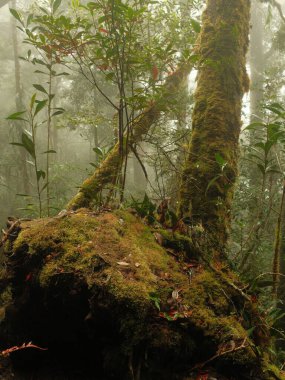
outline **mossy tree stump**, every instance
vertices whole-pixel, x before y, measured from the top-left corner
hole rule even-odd
[[[24,371],[36,372],[37,379],[45,378],[42,371],[60,369],[62,378],[77,378],[74,373],[80,373],[80,379],[195,379],[202,370],[221,379],[283,379],[276,368],[268,367],[269,357],[268,353],[269,335],[267,328],[262,326],[262,318],[258,313],[256,304],[237,290],[240,285],[235,275],[221,262],[215,262],[209,266],[192,244],[191,236],[184,236],[149,226],[129,211],[121,211],[97,213],[83,209],[59,217],[20,223],[21,231],[16,239],[7,241],[5,246],[7,270],[1,276],[6,282],[1,298],[5,307],[0,336],[2,348],[31,341],[50,350],[42,352],[26,351],[16,352],[12,357],[17,372],[22,380]],[[254,326],[254,331],[249,338],[247,331]]]

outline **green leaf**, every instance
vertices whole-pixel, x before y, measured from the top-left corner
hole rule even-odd
[[[30,106],[31,111],[32,110],[34,106],[36,98],[36,94],[35,94],[31,97]]]
[[[13,16],[14,17],[21,23],[21,25],[25,26],[24,25],[24,24],[22,20],[22,18],[20,14],[17,10],[10,8],[10,12]]]
[[[49,15],[49,14],[48,10],[42,7],[38,7],[42,10],[41,11],[47,15]]]
[[[196,20],[191,18],[191,20],[190,21],[193,29],[196,33],[200,33],[201,29],[201,27],[200,23]]]
[[[97,147],[93,148],[93,150],[98,156],[103,157],[104,153],[102,149],[100,147]]]
[[[263,142],[259,142],[255,144],[254,143],[254,147],[256,147],[260,148],[264,151],[266,151],[266,148],[264,143]]]
[[[53,7],[53,13],[55,13],[61,4],[62,0],[55,0],[52,7]]]
[[[260,170],[263,175],[265,175],[265,167],[263,165],[259,164],[257,164],[257,166]]]
[[[42,100],[44,101],[38,101],[37,104],[34,115],[35,117],[47,104],[47,100]]]
[[[64,113],[65,112],[61,110],[59,111],[54,112],[51,116],[53,117],[54,116],[60,115]]]
[[[264,127],[267,125],[264,123],[259,122],[256,122],[252,123],[245,128],[243,129],[246,130],[252,130],[252,129],[254,130],[259,128],[260,127]]]
[[[54,153],[52,154],[58,153],[54,150],[50,150],[43,152],[43,154],[47,154]]]
[[[205,192],[205,196],[206,195],[208,191],[214,184],[221,176],[222,175],[219,175],[215,177],[209,182]]]
[[[39,91],[44,92],[42,93],[48,94],[45,88],[41,85],[37,84],[33,84],[33,87]]]
[[[26,26],[27,27],[32,23],[34,15],[33,14],[29,14],[27,19]]]
[[[48,64],[42,60],[37,58],[35,58],[32,60],[33,64],[38,64],[48,67]]]
[[[218,166],[222,166],[225,165],[226,161],[224,159],[221,155],[220,153],[216,153],[215,156],[215,158],[216,162],[220,165]]]
[[[78,8],[80,4],[79,0],[71,0],[72,6],[74,9]]]
[[[22,143],[12,142],[11,141],[10,145],[19,146],[23,147],[23,144]]]
[[[43,170],[39,170],[36,172],[37,176],[37,180],[38,182],[41,178],[45,179],[46,175],[46,174]]]
[[[66,72],[62,72],[55,75],[56,76],[69,76],[70,74]]]
[[[246,330],[248,337],[250,337],[255,329],[257,327],[255,326],[252,327],[247,330]]]
[[[34,73],[42,74],[47,75],[49,74],[47,73],[39,70],[35,70]]]
[[[6,119],[7,120],[20,120],[27,121],[19,116],[23,115],[25,113],[27,112],[25,111],[19,111],[21,112],[17,112],[8,116]]]
[[[24,147],[33,158],[35,159],[35,147],[33,141],[24,133],[22,133],[22,143]]]

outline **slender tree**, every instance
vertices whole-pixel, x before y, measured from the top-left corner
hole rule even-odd
[[[261,108],[261,104],[263,97],[264,65],[263,33],[263,26],[262,19],[263,21],[262,9],[260,3],[256,0],[254,0],[252,4],[251,19],[250,42],[249,59],[250,57],[250,77],[251,81],[250,92],[250,104],[251,122],[260,121],[262,118]]]
[[[14,58],[15,76],[15,89],[16,95],[15,97],[16,109],[19,113],[24,109],[23,102],[23,93],[21,83],[21,70],[19,58],[18,38],[17,33],[16,21],[14,17],[11,17],[11,29]],[[21,150],[19,154],[19,158],[21,163],[21,167],[19,168],[19,172],[22,173],[22,180],[23,186],[21,183],[18,185],[19,189],[19,192],[22,192],[22,185],[25,194],[29,194],[30,189],[29,182],[29,177],[27,165],[27,156],[25,151]],[[20,137],[23,131],[21,124],[16,121],[17,131]],[[11,0],[11,7],[15,10],[17,4],[16,0]],[[18,177],[21,178],[21,176]]]

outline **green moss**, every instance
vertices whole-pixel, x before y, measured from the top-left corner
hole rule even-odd
[[[275,379],[281,380],[285,380],[285,373],[272,364],[267,361],[263,361],[263,370],[264,376],[266,380],[277,380]]]

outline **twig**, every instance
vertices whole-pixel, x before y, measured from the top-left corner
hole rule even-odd
[[[8,240],[12,233],[15,227],[20,225],[20,220],[18,220],[14,222],[8,230],[3,232],[4,234],[4,236],[0,242],[0,247],[2,247],[7,240]]]
[[[219,271],[212,265],[202,256],[203,261],[205,261],[208,266],[217,274],[219,275],[222,281],[226,283],[226,284],[234,289],[244,298],[248,301],[251,301],[251,298],[245,293],[244,293],[242,289],[241,289],[233,283],[228,280],[224,277],[220,271]]]
[[[148,176],[147,171],[137,151],[135,147],[131,145],[130,147],[134,154],[142,169],[145,177],[146,179],[147,180],[148,180]]]
[[[33,344],[34,343],[30,342],[28,344],[24,343],[20,346],[14,346],[5,350],[1,351],[0,354],[2,356],[7,357],[12,353],[21,350],[31,348],[37,349],[43,351],[49,350],[47,348],[43,348]]]
[[[203,368],[205,365],[214,360],[220,357],[239,350],[243,349],[247,347],[247,345],[245,344],[247,340],[247,337],[245,337],[241,345],[240,346],[231,348],[225,351],[219,352],[218,352],[213,356],[204,362],[196,365],[191,369],[194,370],[199,368],[199,369]]]

